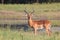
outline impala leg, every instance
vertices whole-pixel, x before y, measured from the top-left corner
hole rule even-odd
[[[50,36],[51,34],[52,33],[50,29],[48,29],[49,33]]]
[[[36,36],[37,32],[37,29],[34,29],[34,33]]]
[[[46,29],[47,35],[50,36],[51,35],[51,31],[48,29]]]
[[[46,26],[44,27],[46,27],[46,31],[48,36],[51,36],[51,29],[50,31],[51,25],[50,24]]]
[[[49,37],[49,30],[47,29],[46,28],[46,32]]]

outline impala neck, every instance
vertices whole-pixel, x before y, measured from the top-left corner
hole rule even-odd
[[[29,26],[33,27],[32,26],[32,18],[30,18],[32,17],[28,18],[28,22]]]

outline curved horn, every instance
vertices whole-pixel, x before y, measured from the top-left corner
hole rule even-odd
[[[32,8],[33,11],[30,13],[34,13],[36,11]]]
[[[26,7],[24,11],[25,13],[29,13],[26,11]]]

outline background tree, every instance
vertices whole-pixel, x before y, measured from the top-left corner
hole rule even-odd
[[[4,0],[1,0],[2,4],[4,4]]]
[[[53,1],[49,0],[47,1],[50,3]]]
[[[39,0],[36,0],[36,3],[39,3]]]

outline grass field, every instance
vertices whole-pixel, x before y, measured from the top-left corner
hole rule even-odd
[[[51,4],[17,4],[19,5],[15,4],[3,4],[5,5],[0,4],[0,10],[9,10],[22,12],[26,7],[27,9],[29,10],[27,11],[32,10],[33,7],[36,13],[38,13],[48,11],[46,12],[53,11],[60,11],[60,3],[53,3]]]
[[[21,30],[22,31],[15,30],[11,30],[8,28],[9,29],[4,29],[0,28],[0,40],[60,40],[60,32],[54,32],[50,35],[52,36],[47,36],[47,34],[45,33],[40,32],[35,36],[33,32],[31,31],[25,32]]]

